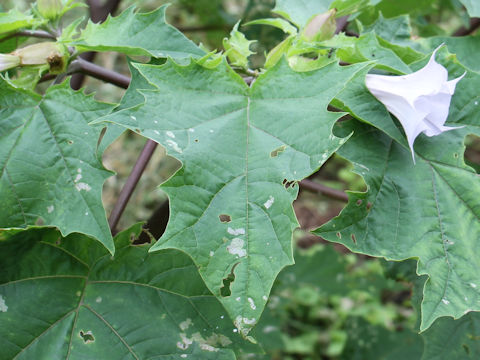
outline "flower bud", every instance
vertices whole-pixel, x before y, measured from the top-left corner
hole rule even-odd
[[[13,52],[12,55],[20,57],[20,65],[39,65],[48,64],[50,68],[50,73],[56,74],[64,72],[66,68],[68,60],[68,51],[63,45],[52,42],[42,42],[19,49]]]
[[[313,17],[307,24],[303,31],[302,36],[305,40],[310,42],[317,41],[321,41],[330,39],[335,33],[336,27],[336,23],[335,19],[336,11],[334,8],[324,13],[319,14]]]
[[[0,54],[0,71],[3,71],[17,66],[20,65],[20,57],[15,55],[7,54]]]
[[[57,18],[61,13],[63,9],[63,5],[61,0],[37,0],[37,8],[40,14],[44,17],[51,20]]]

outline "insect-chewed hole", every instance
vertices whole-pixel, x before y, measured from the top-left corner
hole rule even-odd
[[[270,157],[276,157],[286,149],[286,146],[284,145],[281,146],[275,149],[270,153]]]
[[[357,242],[356,239],[355,234],[351,234],[351,238],[354,244],[358,243]]]
[[[341,233],[339,232],[337,232],[336,235],[340,240],[342,237]]]
[[[470,350],[468,346],[469,345],[463,344],[462,345],[462,346],[467,355],[471,354],[470,353]]]
[[[80,336],[83,340],[85,344],[96,341],[91,331],[85,331],[85,333],[82,329],[79,333]]]
[[[294,180],[290,181],[289,181],[286,179],[284,179],[282,183],[287,190],[293,183],[294,185]]]
[[[230,216],[226,214],[220,214],[219,216],[219,220],[223,223],[229,223],[231,220],[231,216]]]
[[[356,201],[356,205],[359,206],[364,202],[360,199]]]
[[[222,297],[227,297],[231,295],[231,285],[235,280],[235,276],[234,271],[238,263],[237,263],[235,264],[234,264],[231,271],[222,281],[223,285],[220,290],[220,293]]]

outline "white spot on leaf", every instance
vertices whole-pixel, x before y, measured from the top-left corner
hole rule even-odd
[[[54,206],[52,205],[48,206],[47,207],[47,211],[49,214],[53,212],[54,210]]]
[[[227,232],[232,235],[236,236],[237,235],[243,235],[245,234],[245,230],[244,228],[234,229],[230,228],[232,227],[228,227]]]
[[[243,257],[247,255],[246,249],[243,248],[245,241],[239,238],[235,238],[231,241],[230,245],[227,246],[227,250],[230,254],[234,255],[238,255],[239,257]]]
[[[252,310],[255,310],[256,308],[256,306],[252,298],[248,297],[248,299],[247,299],[249,303]]]
[[[84,190],[88,192],[91,190],[91,186],[89,184],[82,182],[78,182],[80,183],[75,184],[76,189],[79,191]]]
[[[214,256],[214,252],[213,251],[209,251],[211,252],[209,253],[210,257]]]
[[[187,318],[187,319],[179,324],[180,327],[182,331],[186,330],[188,327],[192,325],[192,320],[189,318]]]
[[[470,283],[470,285],[472,288],[476,288],[478,286],[474,283]]]
[[[130,118],[135,121],[137,120],[135,116],[131,115]]]
[[[181,341],[177,342],[177,346],[179,349],[186,350],[193,342],[193,340],[188,338],[185,333],[180,333]]]
[[[172,147],[172,149],[179,153],[182,153],[183,151],[178,145],[176,142],[170,139],[168,139],[167,138],[166,143],[168,146]]]
[[[273,196],[269,196],[269,199],[264,203],[264,207],[267,209],[268,209],[272,206],[274,202],[274,198]]]
[[[449,305],[450,303],[450,301],[444,298],[443,297],[442,301],[445,305]]]
[[[171,131],[166,131],[166,134],[168,137],[175,138],[175,134]]]
[[[100,297],[97,297],[95,301],[97,302],[95,303],[101,303],[102,301],[102,297],[98,296]]]
[[[0,296],[0,312],[7,312],[8,310],[8,306],[6,304],[5,300],[1,294]]]

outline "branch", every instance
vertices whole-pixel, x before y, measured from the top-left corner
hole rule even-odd
[[[3,41],[16,37],[32,37],[37,38],[50,39],[55,40],[56,38],[54,35],[46,31],[40,30],[23,30],[6,36],[2,38],[0,38],[0,42]]]
[[[128,88],[130,81],[130,77],[124,75],[111,70],[106,69],[102,67],[87,61],[79,57],[71,63],[69,67],[68,74],[78,73],[91,76],[95,78],[115,85],[125,89]]]
[[[145,145],[124,186],[121,191],[116,203],[109,217],[109,224],[112,234],[115,235],[116,231],[116,227],[134,190],[150,159],[157,145],[157,143],[151,140],[148,140]]]
[[[467,28],[463,27],[459,29],[454,33],[451,35],[457,37],[470,35],[471,34],[475,32],[480,26],[480,18],[473,18],[471,19],[470,20],[470,26]]]
[[[338,200],[344,202],[348,202],[348,196],[345,192],[331,188],[307,179],[305,179],[301,181],[300,180],[299,184],[301,188],[310,191],[322,194],[333,199]]]

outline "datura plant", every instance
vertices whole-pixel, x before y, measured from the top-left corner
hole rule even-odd
[[[277,0],[270,17],[258,18],[253,1],[244,9],[245,19],[234,19],[223,12],[218,18],[234,29],[220,36],[203,36],[204,44],[197,45],[166,21],[166,4],[150,12],[130,6],[114,16],[99,16],[119,2],[88,1],[96,20],[85,22],[69,10],[86,4],[69,0],[37,0],[25,13],[15,9],[0,13],[0,333],[0,360],[15,359],[318,359],[480,359],[480,195],[479,160],[480,112],[480,38],[465,19],[480,16],[480,8],[468,0],[451,2],[368,0]],[[147,222],[119,226],[119,219],[157,144],[181,164],[160,186],[168,200]],[[103,165],[103,151],[127,131],[135,138],[148,140],[108,219],[102,196],[105,180],[115,174]],[[80,86],[78,75],[93,77],[126,89],[119,103],[102,103],[103,87],[96,96],[72,89]],[[312,214],[331,209],[309,223],[322,225],[311,233],[345,248],[323,244],[305,252],[297,249],[318,242],[304,239],[296,216],[305,225],[305,204],[313,204]],[[128,55],[128,76],[104,68],[79,55],[90,52]],[[175,11],[196,11],[207,3],[181,1]],[[305,193],[312,189],[326,195],[318,198]],[[447,15],[448,23],[428,23]],[[339,201],[347,202],[339,215]]]

